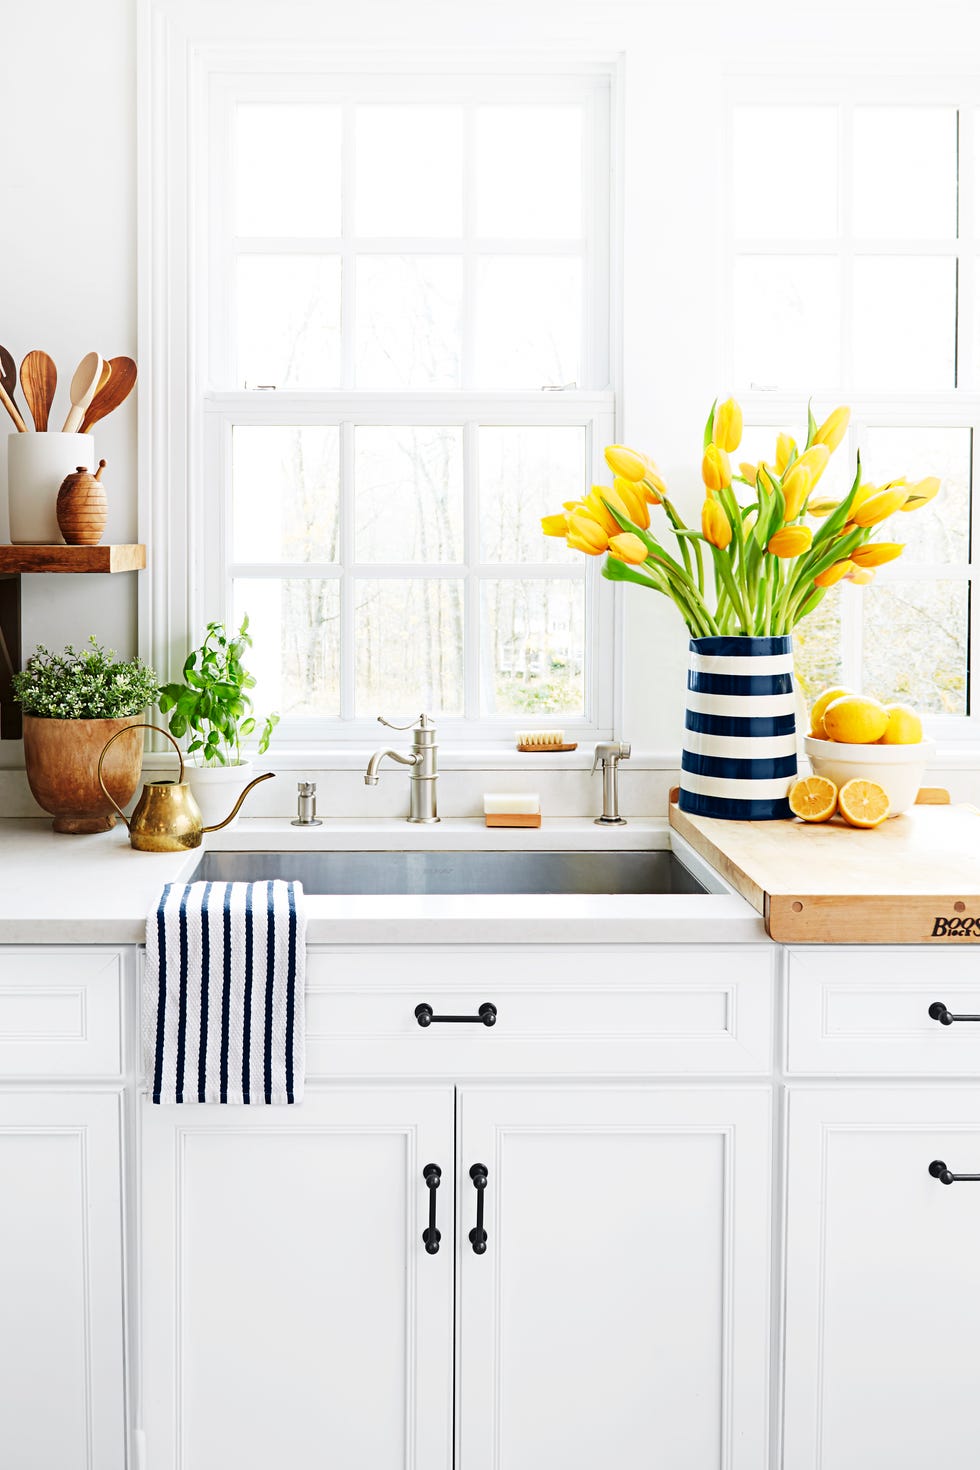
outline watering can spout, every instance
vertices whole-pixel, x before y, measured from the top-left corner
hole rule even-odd
[[[232,822],[238,814],[248,794],[259,784],[274,777],[274,772],[267,772],[252,780],[242,791],[231,811],[222,822],[201,828],[203,833],[211,833],[221,830]]]

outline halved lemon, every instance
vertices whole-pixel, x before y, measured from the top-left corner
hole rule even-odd
[[[880,784],[866,779],[856,778],[844,783],[838,794],[838,807],[846,822],[852,826],[865,829],[877,827],[888,817],[890,806],[888,794]]]
[[[794,815],[806,822],[824,822],[829,820],[837,810],[838,792],[834,782],[822,776],[812,775],[795,781],[790,790],[788,797],[790,808]]]

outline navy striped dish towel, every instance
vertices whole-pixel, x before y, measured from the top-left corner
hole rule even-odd
[[[154,1103],[286,1104],[302,1102],[305,1077],[305,911],[301,884],[276,880],[244,883],[200,882],[167,886],[148,921],[142,1014],[143,1053]]]

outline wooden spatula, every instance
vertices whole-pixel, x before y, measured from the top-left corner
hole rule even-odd
[[[86,412],[97,392],[103,369],[103,360],[97,352],[89,352],[81,361],[76,369],[71,382],[70,391],[71,408],[65,421],[62,432],[67,433],[75,433],[79,431]]]
[[[123,356],[111,359],[107,365],[111,368],[111,373],[107,381],[102,383],[84,415],[81,431],[88,432],[92,425],[103,418],[119,406],[131,392],[137,377],[137,366],[134,360],[128,357]]]
[[[17,375],[16,365],[10,352],[4,347],[0,345],[0,402],[7,411],[20,432],[27,432],[27,426],[15,402]]]
[[[33,419],[36,431],[43,432],[47,430],[49,413],[57,385],[57,371],[54,361],[45,351],[32,350],[25,357],[21,366],[21,381],[25,398]]]

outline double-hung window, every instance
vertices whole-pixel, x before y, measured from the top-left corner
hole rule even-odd
[[[191,351],[204,366],[190,395],[201,448],[190,510],[201,530],[190,603],[195,618],[249,616],[262,705],[280,709],[286,739],[359,738],[381,713],[432,712],[456,737],[501,738],[542,720],[586,737],[612,727],[612,591],[592,564],[541,533],[540,516],[583,494],[602,469],[602,446],[614,436],[610,330],[610,78],[599,69],[549,74],[321,72],[312,70],[217,71],[208,78],[198,228],[206,298]]]
[[[746,409],[745,460],[772,459],[778,430],[805,431],[805,398],[812,392],[817,416],[842,401],[854,406],[848,441],[833,457],[823,490],[844,494],[859,450],[864,478],[879,486],[890,478],[941,476],[940,496],[924,510],[892,517],[881,537],[906,544],[903,557],[879,569],[874,586],[837,585],[797,632],[797,670],[809,694],[832,681],[916,706],[929,715],[944,740],[977,736],[976,690],[971,701],[971,663],[978,657],[978,600],[972,593],[978,555],[976,429],[980,404],[980,301],[977,295],[980,93],[960,83],[794,81],[791,95],[777,83],[739,87],[730,108],[728,349],[731,377]]]

